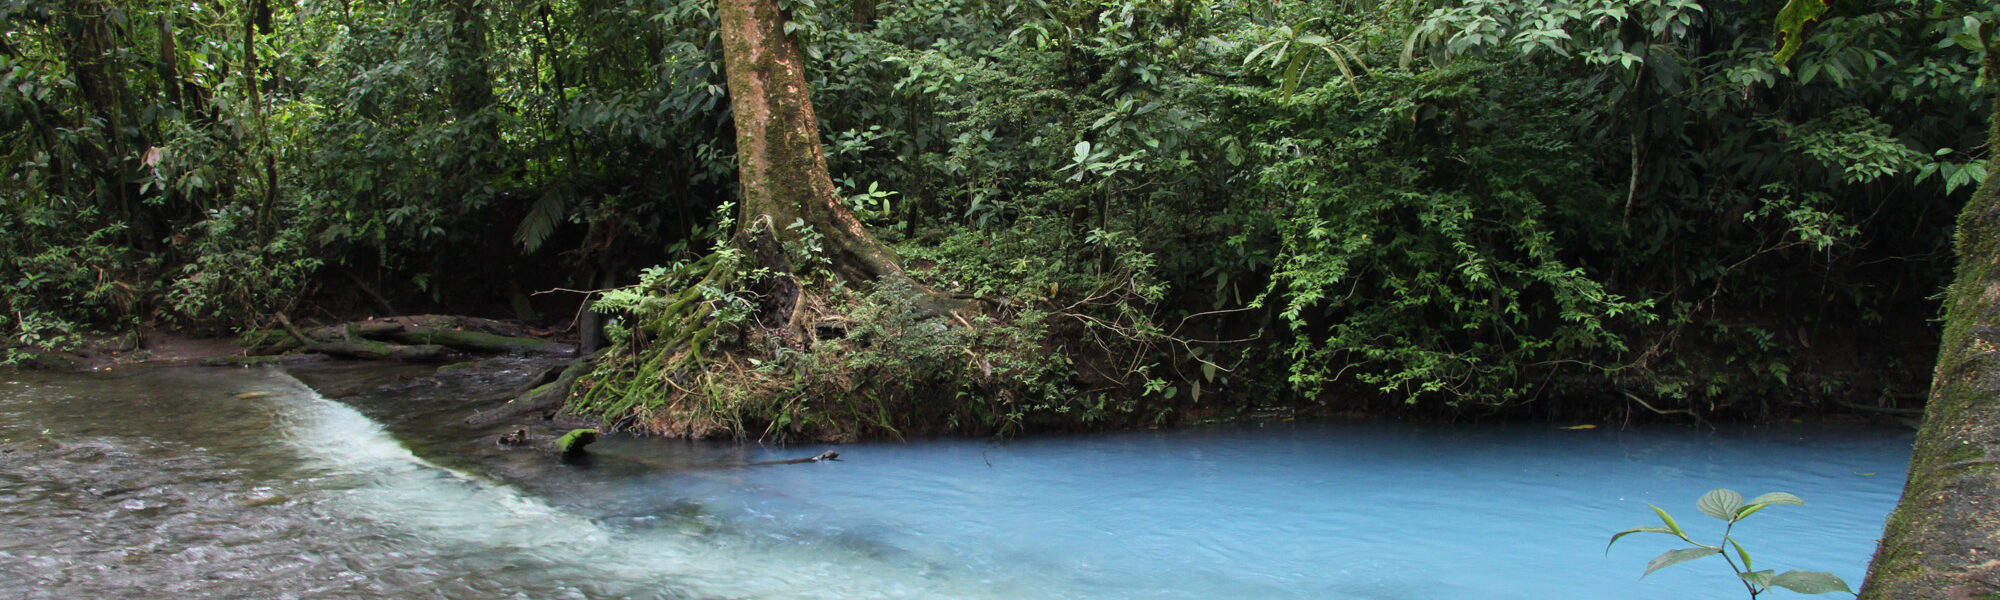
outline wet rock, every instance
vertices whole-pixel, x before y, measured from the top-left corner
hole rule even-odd
[[[599,432],[595,429],[574,429],[556,440],[554,447],[558,455],[565,460],[574,460],[582,457],[585,453],[585,447],[595,441]]]
[[[529,435],[525,429],[518,429],[514,431],[503,435],[498,438],[497,442],[500,446],[507,447],[518,446],[527,444],[530,440]]]

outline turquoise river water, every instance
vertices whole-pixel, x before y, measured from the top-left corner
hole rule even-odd
[[[937,440],[787,448],[606,436],[586,463],[565,465],[532,451],[500,451],[488,430],[459,424],[482,399],[526,376],[527,364],[452,381],[381,370],[159,369],[88,375],[0,374],[0,590],[4,598],[989,598],[1670,599],[1746,597],[1721,560],[1706,559],[1639,578],[1648,558],[1678,545],[1665,536],[1634,536],[1605,552],[1611,533],[1656,522],[1647,503],[1668,509],[1699,536],[1715,537],[1721,524],[1696,512],[1693,500],[1712,487],[1798,493],[1809,505],[1768,509],[1742,525],[1737,535],[1762,568],[1828,570],[1857,585],[1904,478],[1912,432],[1859,426],[1564,428],[1548,425],[1266,424],[1011,440]],[[839,450],[842,462],[747,467],[746,462],[807,456]]]

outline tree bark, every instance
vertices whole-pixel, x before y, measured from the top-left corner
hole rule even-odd
[[[452,19],[452,29],[446,45],[446,99],[455,117],[469,120],[495,101],[487,62],[491,53],[488,47],[488,27],[483,8],[478,0],[447,0],[444,4]],[[489,133],[483,123],[479,133]]]
[[[483,0],[442,0],[442,8],[451,18],[450,30],[444,45],[444,97],[454,119],[463,125],[460,153],[465,162],[456,166],[455,184],[479,197],[489,197],[493,191],[487,188],[505,167],[497,158],[503,143],[498,121],[492,111],[497,102],[490,67],[493,53],[489,43],[490,25],[485,12],[493,9]]]
[[[126,183],[135,179],[126,168],[130,154],[124,117],[135,113],[124,103],[123,78],[116,77],[118,55],[113,51],[121,45],[115,38],[108,5],[79,2],[67,7],[61,18],[63,47],[71,74],[81,98],[102,125],[97,127],[102,144],[79,144],[75,148],[83,164],[96,180],[95,198],[108,214],[117,216],[129,226],[126,232],[128,246],[150,249],[154,236],[150,234],[150,223],[141,218],[129,191],[134,187]],[[86,130],[94,128],[86,123],[77,123]]]
[[[258,59],[257,42],[260,32],[266,36],[272,31],[271,12],[268,0],[256,0],[245,10],[242,37],[243,67],[242,80],[246,88],[250,117],[255,123],[255,140],[249,144],[246,153],[261,153],[261,160],[251,159],[245,161],[261,165],[262,184],[261,197],[256,216],[256,228],[260,243],[269,243],[276,221],[278,174],[270,132],[267,99],[270,87],[262,84],[262,68]]]
[[[797,242],[808,230],[822,236],[821,244],[835,274],[848,280],[865,281],[903,274],[894,252],[874,238],[839,198],[827,168],[806,81],[803,56],[798,42],[783,31],[787,19],[774,0],[720,0],[719,18],[725,53],[725,68],[736,133],[741,195],[739,235],[767,223],[773,236],[787,243]],[[803,222],[804,228],[790,227]]]
[[[1863,599],[1934,599],[1989,598],[2000,594],[2000,459],[1993,454],[2000,449],[2000,153],[1996,153],[1985,182],[1960,214],[1956,239],[1957,273],[1945,300],[1945,328],[1923,425],[1918,434],[1903,495],[1887,525],[1861,593]],[[1996,97],[1987,151],[2000,150],[2000,97]],[[1988,80],[2000,74],[2000,48],[1989,48],[1985,64]]]
[[[183,98],[178,67],[179,60],[174,28],[172,22],[172,11],[161,13],[157,21],[158,39],[158,57],[156,68],[161,79],[161,88],[170,104],[176,109],[185,112],[186,108]]]

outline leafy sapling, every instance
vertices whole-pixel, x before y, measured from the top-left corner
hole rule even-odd
[[[1792,570],[1777,574],[1774,570],[1754,570],[1751,556],[1731,535],[1736,524],[1767,507],[1777,505],[1803,505],[1804,501],[1793,494],[1782,492],[1767,493],[1745,501],[1741,493],[1728,489],[1713,489],[1698,499],[1697,507],[1702,513],[1726,523],[1719,544],[1710,545],[1697,542],[1664,510],[1649,504],[1665,526],[1639,527],[1618,533],[1611,538],[1606,551],[1621,538],[1634,533],[1656,533],[1672,535],[1694,546],[1667,551],[1649,561],[1642,578],[1662,568],[1714,555],[1720,555],[1727,563],[1753,599],[1775,587],[1780,587],[1804,594],[1821,594],[1835,592],[1854,593],[1845,581],[1830,573]]]

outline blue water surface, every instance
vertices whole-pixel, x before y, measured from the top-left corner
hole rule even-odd
[[[843,462],[638,476],[622,474],[595,483],[600,500],[573,502],[575,509],[620,522],[645,523],[651,506],[694,504],[720,517],[729,530],[775,544],[823,546],[832,554],[864,552],[891,568],[919,570],[990,583],[1000,597],[1181,598],[1674,598],[1745,597],[1724,561],[1708,558],[1639,577],[1650,557],[1685,544],[1661,534],[1630,536],[1607,554],[1606,542],[1615,531],[1659,524],[1647,503],[1666,508],[1702,542],[1719,543],[1722,523],[1699,514],[1693,501],[1712,487],[1729,487],[1749,496],[1783,490],[1806,498],[1807,506],[1778,506],[1751,517],[1735,534],[1761,569],[1829,570],[1857,586],[1905,476],[1911,432],[1855,426],[1813,426],[1567,430],[1543,425],[1473,426],[1283,423],[1118,434],[1032,438],[1005,442],[944,440],[847,446]],[[700,462],[703,446],[611,440],[603,452]],[[756,452],[758,460],[810,455],[814,447]]]
[[[1747,597],[1724,563],[1712,557],[1639,578],[1650,557],[1685,544],[1663,535],[1634,535],[1606,553],[1613,532],[1658,524],[1647,503],[1666,508],[1703,541],[1718,542],[1721,523],[1698,513],[1693,501],[1712,487],[1796,493],[1809,503],[1758,512],[1736,534],[1762,568],[1828,570],[1857,585],[1903,482],[1912,434],[1907,430],[1827,425],[1562,429],[1555,425],[1251,424],[1112,434],[776,447],[606,435],[584,464],[563,464],[540,452],[499,449],[492,431],[467,429],[462,418],[494,391],[420,380],[330,400],[282,371],[168,370],[126,375],[14,375],[0,380],[0,440],[18,451],[0,460],[0,597],[32,599],[238,597],[373,599],[614,598],[704,599],[977,598],[1675,599]],[[748,462],[809,456],[831,447],[844,461],[752,466]]]

